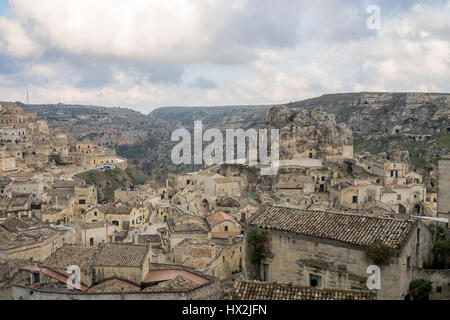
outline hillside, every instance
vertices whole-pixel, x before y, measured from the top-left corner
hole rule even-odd
[[[23,106],[26,110],[37,111],[38,117],[48,119],[51,125],[63,132],[68,132],[79,140],[87,139],[116,148],[119,155],[129,159],[131,164],[137,166],[157,181],[163,182],[169,172],[195,171],[199,166],[174,166],[170,159],[171,149],[176,144],[170,141],[171,133],[178,127],[192,128],[195,120],[202,120],[204,128],[239,128],[246,129],[266,126],[266,118],[271,107],[267,106],[192,107],[163,107],[155,110],[147,116],[132,110],[121,108],[110,108],[86,106],[46,105],[42,106]],[[335,115],[337,123],[344,122],[353,132],[354,147],[357,153],[369,152],[373,154],[400,149],[409,151],[413,165],[421,168],[427,163],[435,164],[438,159],[450,153],[450,94],[426,93],[344,93],[332,94],[282,105],[294,110],[308,109],[313,110],[322,110]]]
[[[204,128],[239,128],[246,129],[252,127],[256,127],[264,123],[264,120],[267,112],[272,106],[266,105],[268,106],[235,106],[201,107],[164,107],[156,109],[150,113],[150,116],[167,121],[176,127],[192,128],[194,121],[202,120]]]
[[[319,109],[336,115],[337,121],[346,123],[353,131],[355,151],[359,153],[366,152],[374,153],[387,152],[398,149],[409,150],[413,166],[422,167],[427,161],[436,164],[436,160],[450,153],[450,94],[426,93],[353,93],[347,94],[326,95],[316,98],[294,103],[290,107],[296,109]]]

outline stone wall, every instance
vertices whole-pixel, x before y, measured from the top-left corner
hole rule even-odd
[[[412,271],[413,280],[424,279],[428,280],[432,282],[433,289],[430,295],[430,299],[441,300],[450,300],[450,269],[441,270],[423,269],[419,269],[415,268]]]

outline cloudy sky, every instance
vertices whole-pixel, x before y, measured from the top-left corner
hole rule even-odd
[[[370,91],[409,91],[450,92],[450,0],[435,1],[391,0],[348,1],[344,0],[169,0],[0,0],[0,100],[25,102],[28,90],[31,103],[76,103],[111,106],[125,106],[147,113],[157,106],[184,105],[274,104],[304,99],[327,93]],[[380,29],[372,29],[374,13],[366,8],[374,5],[380,7]]]

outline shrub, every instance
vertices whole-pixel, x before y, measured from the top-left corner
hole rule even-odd
[[[420,297],[428,295],[432,290],[432,282],[428,280],[422,279],[416,279],[418,280],[411,281],[409,287],[410,294],[414,295],[412,296]]]
[[[370,259],[374,262],[373,263],[379,266],[385,265],[389,265],[390,263],[391,252],[391,248],[387,246],[380,241],[377,241],[370,245],[367,245],[365,250],[368,257]]]

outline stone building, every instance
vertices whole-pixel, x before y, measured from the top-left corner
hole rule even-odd
[[[74,242],[74,238],[72,234],[69,230],[50,228],[51,227],[37,228],[38,227],[30,228],[23,228],[12,230],[8,230],[0,225],[0,260],[1,262],[9,260],[20,259],[32,259],[35,261],[42,261],[51,255],[59,248],[63,246]]]
[[[244,254],[243,245],[243,237],[236,237],[229,240],[222,242],[212,239],[197,240],[191,239],[186,239],[178,243],[174,249],[174,262],[194,269],[201,272],[218,278],[222,280],[242,271]]]
[[[301,200],[306,201],[304,196],[309,195],[315,192],[315,184],[314,179],[310,176],[305,176],[294,174],[289,174],[285,175],[279,175],[277,183],[275,185],[275,195],[282,201],[295,205],[300,205]]]
[[[413,177],[409,170],[409,164],[407,161],[395,160],[391,160],[384,158],[376,158],[374,159],[363,159],[361,164],[369,173],[373,174],[382,178],[384,185],[388,185],[397,184],[405,185],[407,178],[411,178],[415,179],[418,177]]]
[[[341,208],[345,208],[355,210],[360,210],[365,208],[368,204],[381,203],[381,194],[382,187],[381,185],[373,184],[363,181],[357,181],[353,184],[347,183],[339,183],[330,188],[330,201],[332,205]]]
[[[422,268],[424,263],[431,263],[432,234],[419,220],[399,220],[361,215],[303,210],[281,207],[270,207],[263,210],[249,221],[247,231],[256,230],[267,235],[267,256],[260,265],[259,278],[265,281],[325,288],[352,289],[366,289],[366,282],[368,277],[367,268],[374,263],[368,257],[365,251],[366,246],[379,244],[390,248],[389,264],[381,266],[381,287],[377,294],[379,299],[404,299],[408,291],[410,281],[414,279],[413,268]],[[255,267],[247,256],[245,266],[247,278],[255,277]],[[246,251],[249,255],[249,249],[246,244]]]
[[[12,172],[17,170],[15,157],[8,156],[7,157],[5,152],[1,152],[3,153],[0,153],[0,174],[5,174],[9,172]]]
[[[168,240],[168,248],[171,253],[177,244],[185,239],[204,240],[210,237],[209,227],[204,219],[191,215],[184,215],[176,218],[172,221],[168,222],[167,236]]]
[[[120,300],[205,299],[218,299],[221,295],[218,279],[183,266],[158,264],[150,262],[152,258],[150,246],[144,245],[116,244],[107,244],[103,246],[88,248],[77,246],[64,246],[40,264],[19,267],[19,272],[11,281],[10,299],[17,300]],[[67,284],[71,282],[69,277],[74,273],[67,268],[79,266],[80,274],[80,289],[70,289]]]
[[[148,273],[151,260],[151,248],[147,245],[112,244],[108,244],[99,250],[101,251],[96,256],[94,262],[92,263],[93,271],[93,281],[97,283],[108,279],[117,278],[126,280],[136,284],[141,284],[145,279]]]
[[[78,221],[82,221],[83,214],[91,207],[97,205],[97,187],[93,185],[86,185],[79,181],[58,181],[52,185],[48,193],[47,201],[43,202],[41,220],[47,223],[56,223],[56,224],[73,222]]]
[[[424,215],[424,201],[426,201],[426,189],[424,185],[414,185],[396,185],[384,187],[382,191],[381,202],[387,204],[397,213],[403,214],[407,214]]]
[[[105,243],[115,243],[115,234],[120,231],[119,227],[114,225],[107,221],[95,221],[97,222],[83,223],[75,227],[76,233],[76,243],[82,246],[89,247],[96,247],[100,244]]]

